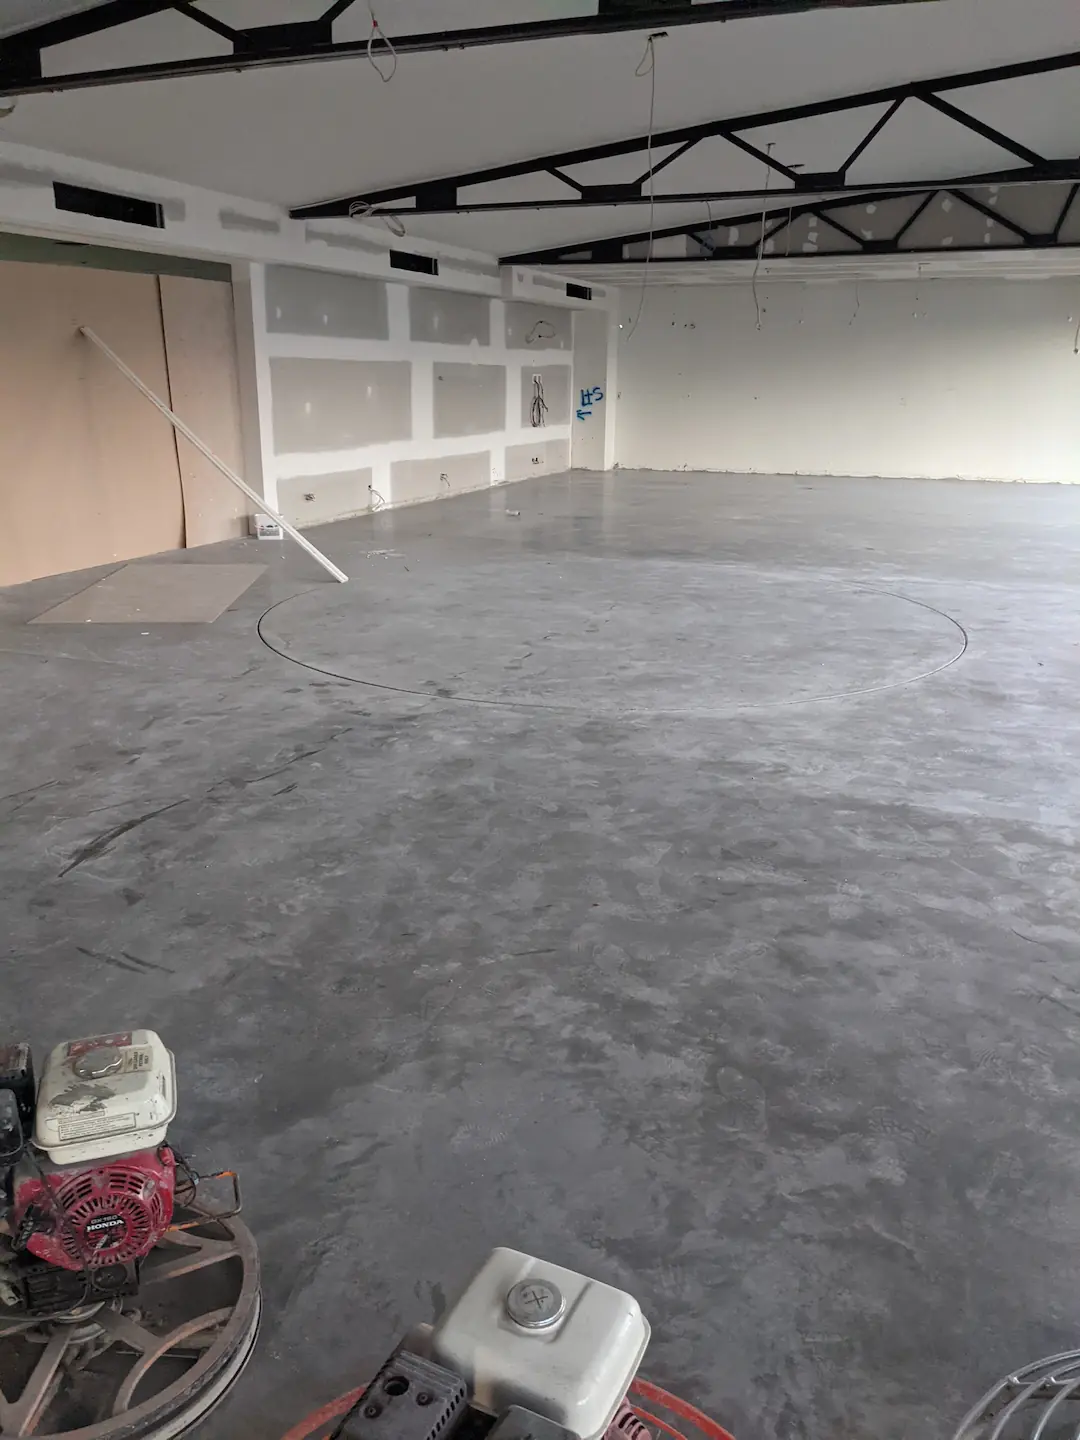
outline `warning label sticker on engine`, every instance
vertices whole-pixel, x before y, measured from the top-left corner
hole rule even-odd
[[[99,1048],[123,1047],[132,1045],[132,1032],[122,1032],[74,1041],[69,1043],[66,1049],[67,1058],[71,1059]]]
[[[61,1140],[72,1140],[126,1132],[136,1128],[136,1117],[134,1113],[95,1116],[87,1115],[72,1116],[66,1115],[60,1118],[58,1122],[59,1136]]]

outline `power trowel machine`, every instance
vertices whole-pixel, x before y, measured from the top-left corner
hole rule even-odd
[[[27,1044],[0,1049],[0,1436],[57,1440],[169,1440],[195,1428],[237,1380],[254,1346],[261,1309],[255,1245],[239,1218],[240,1196],[233,1172],[200,1177],[167,1137],[177,1104],[174,1057],[152,1030],[133,1030],[65,1042],[49,1053],[38,1082]],[[663,1440],[732,1440],[727,1432],[701,1412],[638,1376],[651,1331],[635,1298],[618,1289],[510,1249],[496,1249],[438,1323],[410,1332],[368,1383],[307,1417],[284,1440]],[[1062,1440],[1080,1435],[1080,1351],[1069,1351],[1015,1372],[991,1389],[963,1420],[954,1440]]]
[[[238,1216],[240,1200],[235,1174],[200,1177],[167,1138],[178,1105],[174,1058],[155,1032],[143,1029],[67,1041],[50,1051],[37,1082],[30,1047],[23,1043],[0,1049],[0,1436],[78,1436],[82,1440],[178,1435],[207,1413],[237,1378],[255,1343],[260,1302],[256,1251]]]

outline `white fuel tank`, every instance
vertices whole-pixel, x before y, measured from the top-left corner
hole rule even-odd
[[[138,1030],[65,1042],[50,1051],[39,1086],[33,1141],[56,1164],[87,1163],[163,1144],[168,1126],[176,1112],[175,1058],[154,1031]]]
[[[519,1405],[547,1417],[587,1440],[600,1440],[626,1394],[647,1348],[651,1330],[636,1300],[627,1293],[514,1250],[496,1248],[456,1303],[433,1328],[430,1340],[432,1358],[467,1379],[476,1406],[498,1416],[510,1405]]]

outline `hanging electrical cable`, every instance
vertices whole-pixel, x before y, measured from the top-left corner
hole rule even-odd
[[[530,411],[531,426],[535,428],[546,426],[549,408],[545,399],[543,379],[539,373],[534,373],[532,377],[532,397]]]
[[[627,339],[632,337],[640,321],[644,306],[655,233],[655,180],[653,174],[653,140],[655,125],[656,74],[655,40],[665,37],[666,32],[660,31],[649,35],[640,61],[634,72],[635,76],[641,78],[648,76],[650,80],[650,99],[647,138],[647,159],[649,190],[649,217],[647,249],[642,270],[641,288],[637,311],[628,331]]]
[[[757,286],[757,282],[764,253],[766,238],[766,223],[768,211],[768,198],[772,169],[770,161],[775,142],[769,142],[766,151],[767,158],[763,202],[759,240],[756,259],[752,277],[752,290],[756,314],[756,327],[759,332],[762,328],[762,313]]]
[[[861,308],[860,280],[856,277],[854,291],[854,307],[852,315],[848,323],[849,327],[853,326]]]
[[[367,1],[372,24],[372,30],[367,43],[367,59],[383,83],[388,83],[395,76],[398,63],[398,56],[395,48],[383,30],[374,10],[371,0]],[[391,59],[390,69],[384,69],[375,58],[375,42],[381,42]]]
[[[406,228],[403,222],[397,216],[386,213],[374,215],[376,207],[372,202],[362,201],[353,201],[349,207],[349,218],[362,219],[371,217],[380,219],[396,237],[401,238],[406,235]]]

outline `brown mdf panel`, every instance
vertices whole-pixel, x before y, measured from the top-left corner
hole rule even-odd
[[[9,584],[171,549],[183,545],[183,505],[173,428],[77,330],[88,325],[161,397],[169,394],[156,276],[9,262],[0,264],[0,583]]]
[[[233,302],[231,284],[178,276],[160,276],[159,281],[168,373],[171,408],[231,469],[243,475],[243,455]],[[197,546],[245,535],[250,503],[183,435],[176,434],[183,497],[187,546]]]
[[[276,454],[321,452],[350,449],[411,438],[411,363],[395,361],[351,361],[292,358],[271,359],[274,445]]]
[[[491,484],[491,452],[485,451],[462,455],[441,457],[434,459],[397,461],[391,465],[391,499],[394,504],[443,498],[456,493],[483,488]]]

